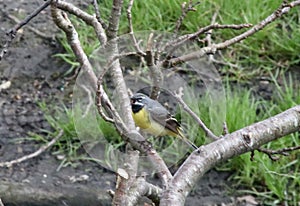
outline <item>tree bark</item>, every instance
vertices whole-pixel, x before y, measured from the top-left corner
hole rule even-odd
[[[168,188],[163,192],[160,205],[165,206],[165,205],[180,206],[184,205],[186,197],[192,189],[199,178],[216,164],[220,162],[223,162],[231,158],[258,148],[264,144],[289,134],[300,131],[300,104],[275,116],[260,122],[254,124],[229,134],[222,138],[209,144],[203,146],[199,148],[200,152],[201,153],[193,152],[176,173],[170,183]]]

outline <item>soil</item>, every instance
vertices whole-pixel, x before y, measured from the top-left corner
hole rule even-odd
[[[63,75],[70,67],[53,55],[63,50],[55,39],[42,37],[31,31],[25,26],[18,34],[4,58],[0,63],[0,84],[10,81],[11,87],[0,90],[0,162],[16,159],[37,150],[42,143],[24,139],[31,132],[47,135],[43,132],[51,129],[37,103],[46,102],[50,105],[63,103],[69,106],[71,102],[69,96],[72,92],[73,87],[72,83],[64,79]],[[106,170],[96,163],[87,161],[76,162],[76,166],[64,167],[57,171],[61,162],[53,154],[53,147],[37,157],[15,165],[9,168],[0,168],[0,196],[5,206],[14,205],[74,205],[110,205],[111,199],[106,191],[115,188],[115,175],[111,172]],[[228,173],[212,170],[201,179],[186,201],[186,205],[226,205],[233,202],[233,198],[228,196],[227,183]],[[1,39],[7,31],[16,24],[6,14],[11,14],[20,18],[27,15],[41,4],[41,0],[16,1],[12,0],[0,0],[0,24]],[[49,7],[27,25],[40,31],[50,37],[58,33],[58,30],[51,19]]]

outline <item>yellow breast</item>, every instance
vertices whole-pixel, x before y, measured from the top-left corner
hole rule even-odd
[[[152,120],[150,116],[147,113],[143,107],[141,110],[135,113],[132,113],[132,115],[136,125],[144,131],[153,135],[158,136],[162,136],[167,135],[169,134],[169,130],[166,130],[164,126]]]
[[[145,110],[143,107],[142,109],[135,113],[132,112],[132,116],[135,122],[136,126],[140,127],[141,129],[145,129],[149,127],[150,121],[149,122],[149,117],[145,111]]]

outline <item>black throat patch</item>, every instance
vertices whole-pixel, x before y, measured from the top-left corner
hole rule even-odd
[[[137,104],[132,104],[132,112],[135,113],[139,112],[144,106],[145,105]]]

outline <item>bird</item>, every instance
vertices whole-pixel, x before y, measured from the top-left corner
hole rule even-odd
[[[132,112],[132,116],[135,123],[139,128],[147,133],[157,136],[169,136],[178,137],[194,149],[198,149],[198,147],[192,142],[183,134],[183,130],[180,124],[177,119],[173,117],[167,109],[157,101],[152,99],[146,95],[142,93],[135,93],[130,99]]]

